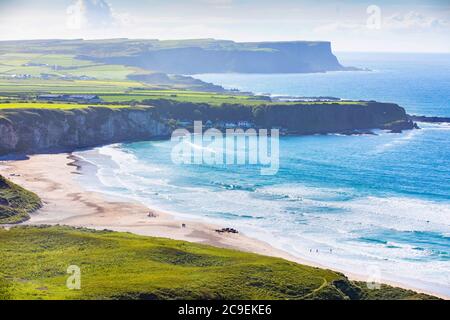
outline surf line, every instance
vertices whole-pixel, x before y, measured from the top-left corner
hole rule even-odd
[[[239,128],[233,129],[226,129],[224,133],[216,128],[210,128],[204,132],[202,121],[195,121],[193,133],[185,128],[180,128],[173,131],[171,137],[171,142],[174,143],[171,154],[172,163],[179,165],[257,165],[261,166],[260,171],[260,175],[274,175],[278,173],[280,160],[279,147],[279,129],[259,129],[257,130],[252,128],[245,130]]]

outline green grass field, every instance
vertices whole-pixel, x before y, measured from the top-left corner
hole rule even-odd
[[[78,59],[72,54],[5,53],[0,55],[0,99],[17,99],[17,97],[26,97],[26,100],[32,100],[38,95],[43,93],[66,94],[97,94],[107,103],[130,103],[135,102],[139,103],[145,100],[153,100],[166,99],[179,102],[206,103],[213,105],[230,104],[252,105],[271,104],[268,100],[257,96],[228,93],[224,94],[194,91],[197,87],[186,87],[186,85],[173,83],[172,85],[152,84],[131,80],[127,77],[132,74],[142,74],[151,73],[151,71],[123,65],[100,64],[92,61]],[[22,75],[31,74],[34,78],[23,79],[11,78],[12,75]],[[60,78],[64,76],[71,77],[87,76],[94,79],[88,80]],[[297,104],[325,104],[322,102],[296,102]],[[37,78],[43,74],[49,74],[54,77],[47,79]],[[180,44],[177,42],[168,41],[163,44],[169,46]],[[203,42],[207,45],[211,42],[198,40],[200,46]],[[359,102],[345,102],[345,104],[363,104]],[[290,102],[276,104],[295,104]]]
[[[120,81],[98,80],[50,80],[28,79],[19,80],[7,79],[0,79],[0,95],[4,96],[22,94],[36,95],[40,93],[66,93],[75,94],[79,93],[112,94],[122,93],[123,94],[134,88],[146,88],[150,89],[153,87],[134,81]]]
[[[37,195],[13,183],[0,175],[0,224],[10,224],[19,223],[29,219],[29,213],[36,210],[41,207],[41,201]]]
[[[152,100],[165,99],[182,102],[203,103],[207,103],[213,105],[220,105],[224,103],[234,104],[255,105],[271,102],[264,100],[256,96],[227,94],[215,93],[201,92],[182,90],[133,90],[126,94],[110,94],[100,95],[100,98],[107,102],[118,102],[118,103],[135,101],[140,102],[147,100]]]
[[[110,65],[97,63],[90,61],[77,59],[74,55],[38,54],[31,54],[12,53],[0,55],[0,77],[28,74],[37,77],[43,74],[52,75],[57,77],[68,76],[86,76],[96,78],[102,80],[127,80],[127,76],[139,72],[145,72],[142,69],[120,65]]]
[[[349,282],[343,275],[332,271],[305,266],[279,259],[202,245],[166,239],[145,237],[131,234],[106,231],[96,231],[57,226],[53,227],[18,227],[7,230],[0,228],[0,299],[350,299],[366,299],[371,297],[363,285]],[[373,298],[383,299],[385,290],[391,299],[419,299],[428,297],[405,290],[385,287]],[[67,268],[73,264],[81,269],[81,290],[71,290],[66,287]]]
[[[34,103],[20,102],[4,103],[0,102],[0,110],[15,109],[49,109],[53,110],[56,109],[61,110],[82,109],[90,107],[96,107],[95,105],[70,103],[52,103],[38,102]],[[123,105],[108,105],[107,108],[126,108],[129,106]]]
[[[276,104],[277,105],[330,105],[334,104],[343,105],[366,105],[366,102],[352,101],[330,101],[322,102],[318,101],[306,102],[272,102],[257,96],[247,95],[239,95],[215,93],[198,92],[182,90],[162,90],[146,91],[142,94],[142,90],[132,90],[125,94],[101,94],[100,96],[104,101],[114,103],[133,102],[131,101],[141,102],[145,100],[151,100],[166,99],[180,102],[205,103],[213,105],[230,104],[250,105],[253,106],[265,104],[266,105]]]
[[[72,55],[52,54],[43,54],[41,55],[33,56],[30,62],[40,64],[47,64],[51,66],[56,65],[62,67],[77,67],[90,66],[95,65],[95,63],[87,60],[76,59],[76,56]]]
[[[197,95],[189,93],[189,94],[180,93],[175,95],[170,90],[167,94],[161,93],[154,94],[128,95],[117,94],[113,95],[100,95],[100,98],[107,103],[105,104],[100,103],[96,104],[62,103],[58,102],[53,103],[36,101],[17,101],[19,98],[3,97],[0,96],[0,110],[13,109],[81,109],[89,107],[104,106],[111,108],[126,108],[129,104],[146,102],[151,104],[152,100],[156,100],[165,99],[179,102],[202,103],[214,106],[220,106],[223,104],[233,104],[250,106],[267,105],[275,104],[278,105],[313,105],[334,104],[330,102],[300,102],[272,103],[267,101],[255,99],[251,97],[236,97],[218,94],[214,95],[209,95],[201,94]],[[363,105],[363,103],[342,103],[337,104],[346,105]]]

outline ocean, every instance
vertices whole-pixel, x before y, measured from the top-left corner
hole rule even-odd
[[[90,174],[80,177],[89,189],[116,196],[133,198],[149,206],[173,212],[187,219],[206,221],[237,229],[252,237],[258,238],[294,255],[330,268],[361,275],[370,280],[389,280],[440,293],[450,295],[450,124],[420,124],[421,129],[395,134],[379,130],[376,135],[348,136],[324,135],[280,138],[280,168],[275,176],[262,176],[259,165],[176,165],[171,160],[172,143],[168,141],[153,141],[112,145],[75,153],[89,164],[95,179]],[[266,75],[218,74],[196,75],[197,78],[230,88],[275,95],[330,96],[352,99],[373,100],[398,103],[410,113],[431,116],[450,116],[450,55],[398,54],[356,54],[342,53],[337,56],[344,65],[368,68],[372,71],[311,74]]]

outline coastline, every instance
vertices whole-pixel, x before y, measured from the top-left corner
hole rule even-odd
[[[308,262],[296,258],[261,241],[250,238],[242,234],[219,233],[214,230],[223,228],[221,226],[189,220],[183,220],[176,217],[171,213],[149,208],[138,202],[134,202],[128,199],[111,199],[105,195],[85,190],[74,178],[74,174],[81,174],[77,170],[77,158],[69,153],[57,154],[34,155],[25,160],[0,161],[0,172],[14,182],[39,195],[43,202],[43,207],[30,215],[31,219],[23,223],[25,225],[56,224],[97,229],[105,229],[122,232],[129,232],[145,236],[160,237],[205,244],[225,248],[256,253],[264,255],[280,257],[290,260],[296,259],[299,263],[312,265]]]
[[[43,208],[30,215],[31,219],[23,224],[27,225],[56,224],[133,233],[140,235],[167,238],[203,244],[281,258],[301,264],[320,268],[329,269],[344,273],[351,280],[366,281],[366,276],[349,273],[328,267],[296,257],[282,250],[277,249],[265,242],[248,237],[243,234],[219,233],[214,230],[228,226],[222,226],[190,220],[183,220],[171,213],[150,208],[138,202],[134,202],[128,199],[111,199],[102,194],[85,190],[79,182],[74,179],[74,175],[79,174],[80,163],[78,158],[69,153],[34,155],[25,160],[0,161],[0,173],[20,185],[38,194],[44,203]],[[450,297],[391,281],[383,280],[381,282],[394,286],[434,295],[446,299]]]

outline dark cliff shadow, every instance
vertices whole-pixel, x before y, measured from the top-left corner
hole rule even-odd
[[[0,161],[21,161],[28,160],[29,158],[29,156],[24,154],[10,154],[6,155],[0,156]]]

